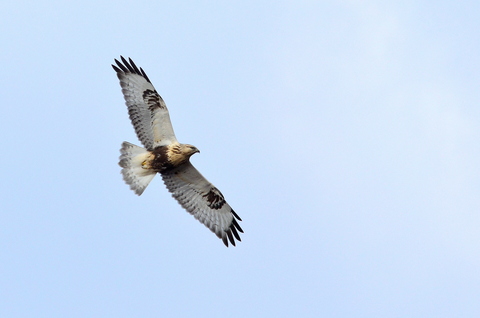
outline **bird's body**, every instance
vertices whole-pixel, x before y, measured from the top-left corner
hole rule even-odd
[[[123,179],[137,195],[141,195],[157,172],[161,174],[165,184],[172,195],[184,208],[219,237],[228,247],[228,241],[235,246],[235,239],[240,240],[238,232],[243,232],[237,221],[241,219],[228,204],[219,190],[206,180],[190,162],[190,157],[200,151],[195,147],[188,144],[182,144],[177,141],[170,120],[168,110],[162,98],[156,91],[143,69],[137,67],[131,59],[127,60],[121,57],[123,64],[115,59],[117,66],[111,65],[117,73],[128,110],[129,115],[138,137],[145,148],[126,142],[122,144],[120,160],[119,164],[122,168]]]
[[[189,160],[190,156],[199,151],[193,146],[185,144],[178,144],[180,143],[166,146],[159,146],[155,148],[151,151],[151,155],[146,158],[142,163],[142,167],[145,169],[151,169],[158,173],[163,173],[176,167],[180,166],[185,163]]]

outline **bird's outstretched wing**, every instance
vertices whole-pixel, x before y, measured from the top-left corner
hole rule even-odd
[[[176,200],[190,213],[219,237],[223,240],[224,244],[228,247],[228,242],[235,246],[235,239],[241,241],[238,232],[244,233],[237,221],[241,219],[225,200],[221,192],[205,179],[191,163],[187,163],[161,174],[166,186]]]
[[[166,145],[177,142],[170,119],[168,110],[165,103],[152,84],[143,69],[136,66],[132,59],[127,60],[121,56],[122,63],[115,59],[117,66],[111,65],[117,73],[128,110],[131,121],[138,137],[141,142],[148,150],[152,150],[156,147]]]

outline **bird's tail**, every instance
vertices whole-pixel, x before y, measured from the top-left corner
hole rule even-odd
[[[155,177],[156,172],[150,168],[149,162],[153,157],[152,153],[144,148],[135,145],[128,142],[123,142],[120,151],[121,152],[119,166],[123,168],[121,172],[124,180],[137,195],[141,195],[151,181]]]

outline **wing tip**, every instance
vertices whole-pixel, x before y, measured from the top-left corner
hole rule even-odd
[[[130,57],[127,59],[120,55],[120,57],[121,63],[118,59],[114,59],[116,65],[112,64],[113,69],[118,73],[116,74],[128,73],[135,74],[144,77],[147,81],[147,82],[151,83],[148,77],[145,72],[142,68],[138,68],[134,62]]]
[[[238,232],[244,233],[243,230],[235,219],[236,218],[233,218],[231,223],[229,229],[225,231],[224,232],[221,238],[226,247],[229,247],[229,241],[233,246],[237,246],[236,245],[235,239],[236,240],[241,243],[241,238]],[[239,216],[235,214],[234,214],[237,217]],[[231,211],[234,213],[233,210]]]

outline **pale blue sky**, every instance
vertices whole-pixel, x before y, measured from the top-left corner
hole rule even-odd
[[[0,196],[0,317],[467,317],[480,317],[480,21],[480,4],[472,1],[331,1],[125,1],[45,1],[39,2],[5,1],[0,12],[1,61],[0,90],[3,106],[1,119],[3,184]],[[158,176],[139,198],[123,183],[117,163],[122,140],[139,144],[130,123],[117,78],[109,65],[120,55],[133,58],[137,65],[143,67],[168,106],[178,139],[201,149],[191,162],[220,189],[243,220],[242,243],[228,248],[173,200]]]

